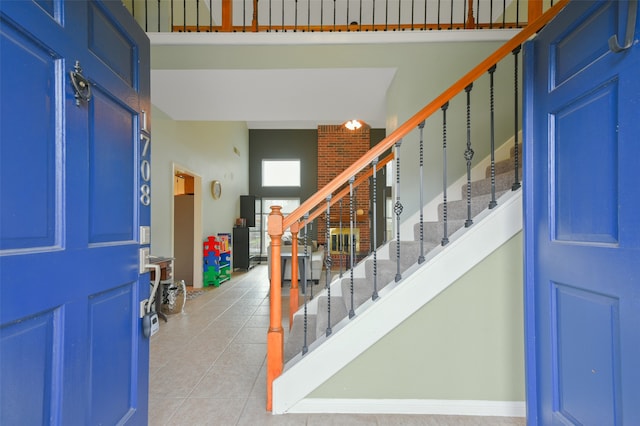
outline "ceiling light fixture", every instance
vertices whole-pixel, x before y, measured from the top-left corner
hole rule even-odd
[[[362,127],[362,123],[359,121],[355,119],[351,120],[350,120],[345,123],[345,127],[350,130],[356,130]]]

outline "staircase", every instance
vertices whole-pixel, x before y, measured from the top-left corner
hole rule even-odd
[[[320,411],[325,412],[345,412],[336,407],[326,408],[322,402],[314,408],[304,405],[311,400],[311,406],[325,395],[337,395],[347,401],[358,397],[353,393],[340,391],[352,388],[353,370],[329,393],[319,387],[338,377],[349,364],[370,353],[385,336],[428,303],[437,305],[437,296],[474,267],[518,233],[522,228],[522,197],[519,184],[511,186],[521,178],[504,173],[511,160],[501,162],[493,169],[498,203],[493,209],[486,210],[494,198],[487,193],[493,182],[486,176],[460,189],[462,197],[458,201],[448,197],[446,206],[439,207],[433,221],[418,224],[418,229],[424,228],[420,241],[416,241],[415,222],[405,217],[397,224],[397,236],[413,234],[413,241],[393,241],[374,253],[375,260],[367,258],[349,272],[349,279],[336,279],[310,303],[303,305],[306,321],[292,318],[293,329],[290,334],[282,329],[280,262],[282,234],[290,228],[294,241],[305,223],[318,217],[317,212],[325,204],[328,219],[332,203],[344,196],[340,190],[368,167],[375,173],[377,161],[391,148],[395,149],[396,169],[396,203],[393,207],[399,222],[403,207],[400,201],[400,145],[404,137],[419,128],[420,179],[407,185],[418,184],[420,191],[403,198],[418,197],[422,203],[423,171],[423,128],[427,119],[437,115],[442,118],[444,185],[451,196],[451,187],[447,181],[447,111],[450,101],[459,94],[466,97],[466,149],[464,153],[468,176],[474,175],[469,168],[473,158],[472,135],[470,99],[474,81],[489,73],[490,118],[486,123],[490,129],[490,152],[494,152],[494,107],[493,74],[498,62],[510,55],[514,57],[514,112],[516,131],[519,122],[518,99],[518,57],[522,44],[543,27],[569,1],[561,0],[405,122],[287,216],[283,216],[278,206],[272,206],[268,224],[272,250],[272,260],[270,326],[267,335],[267,409],[275,413]],[[515,393],[489,396],[489,402],[522,402],[525,394]],[[525,315],[513,311],[489,327],[499,328]],[[381,369],[366,364],[357,384],[376,382],[367,381],[368,373],[375,374]],[[400,392],[390,396],[389,411],[410,397]],[[297,283],[294,279],[290,299],[291,312],[299,305]],[[521,305],[513,293],[510,301],[494,304],[495,308]],[[411,352],[412,342],[403,342],[397,349],[400,353]],[[515,276],[522,276],[521,272],[513,270],[505,283],[512,284]],[[453,370],[476,363],[463,362],[449,365]],[[415,372],[404,370],[405,382],[410,383]],[[522,265],[521,256],[516,254],[508,263]],[[451,307],[464,306],[465,300],[453,299]],[[446,223],[448,228],[448,242],[443,239],[441,231]],[[370,285],[375,268],[377,290]],[[299,336],[306,335],[308,345],[301,346]],[[400,232],[407,226],[414,227],[414,233]],[[476,320],[492,317],[492,312],[486,312]],[[446,326],[450,321],[444,316],[437,320]],[[520,250],[520,244],[509,248],[513,254]],[[512,334],[506,338],[513,341],[523,338]],[[490,273],[482,282],[496,281]],[[370,395],[369,389],[361,388],[361,395]],[[498,375],[502,366],[496,365],[493,371]],[[488,383],[494,378],[485,376],[483,383]],[[491,272],[505,269],[498,264]],[[357,410],[348,412],[393,412]],[[509,285],[505,291],[523,286]],[[520,171],[516,160],[514,175]],[[468,347],[464,351],[473,352],[476,348]],[[510,154],[519,158],[519,150]],[[425,260],[417,263],[423,252]],[[418,370],[425,368],[420,364],[415,364]],[[433,398],[430,394],[417,398]],[[482,399],[471,395],[469,400]],[[508,376],[504,383],[513,382]]]
[[[420,223],[414,224],[414,240],[400,242],[400,271],[403,279],[398,283],[394,282],[397,272],[397,241],[392,241],[379,249],[377,263],[377,288],[379,297],[372,301],[374,260],[370,256],[354,268],[353,293],[353,309],[357,317],[366,316],[366,312],[374,306],[384,305],[396,289],[400,288],[408,278],[423,282],[419,277],[424,270],[438,268],[433,262],[446,262],[446,254],[453,249],[460,237],[481,223],[494,221],[501,222],[494,213],[503,213],[502,204],[509,204],[516,225],[502,239],[495,237],[495,231],[491,231],[494,244],[500,245],[521,229],[521,202],[520,191],[513,192],[515,151],[511,142],[509,157],[495,163],[495,194],[499,201],[498,207],[487,209],[492,197],[491,166],[484,166],[488,161],[481,162],[479,166],[485,168],[484,178],[471,182],[471,205],[474,224],[465,229],[467,214],[467,184],[454,183],[460,191],[459,196],[449,196],[457,199],[449,202],[447,208],[447,224],[450,242],[443,247],[441,243],[444,229],[444,207],[441,203],[437,208],[439,221],[423,222],[425,263],[417,264],[420,253]],[[339,330],[344,334],[356,318],[350,319],[348,314],[352,308],[350,270],[341,277],[335,276],[331,283],[330,324],[328,310],[329,299],[326,289],[318,293],[314,299],[307,302],[307,343],[310,351],[302,355],[305,324],[303,307],[295,314],[292,326],[285,343],[285,370],[281,378],[273,383],[276,388],[286,381],[288,373],[296,374],[296,364],[301,364],[323,345],[330,345],[334,336]],[[435,284],[430,277],[427,282],[436,292],[427,294],[416,306],[427,303],[455,281],[455,277]],[[280,404],[278,396],[274,391],[274,412],[281,410],[306,410],[295,405],[283,408],[290,404]],[[470,263],[467,268],[460,266],[454,275],[459,276],[475,265]],[[351,361],[347,357],[348,348],[343,348],[342,363]],[[403,318],[409,317],[414,311],[403,308]],[[326,379],[331,375],[319,373],[318,383]],[[481,260],[493,250],[489,250],[476,261]],[[320,372],[328,372],[325,366],[316,371]],[[327,337],[327,329],[330,325],[332,334]],[[523,146],[519,145],[519,155],[520,159]],[[305,295],[301,293],[300,300],[304,300]],[[301,394],[291,399],[307,396]],[[301,389],[300,382],[294,388]],[[282,389],[286,395],[288,390]]]

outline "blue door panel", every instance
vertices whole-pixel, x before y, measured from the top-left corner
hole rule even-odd
[[[611,28],[615,28],[618,14],[617,7],[612,4],[606,4],[598,9],[586,19],[571,22],[567,20],[564,32],[558,36],[554,43],[550,48],[550,64],[549,71],[552,77],[550,86],[551,90],[559,86],[596,61],[609,51],[608,42]],[[593,6],[593,2],[586,2],[578,7],[582,10],[578,13],[586,13],[588,8]]]
[[[555,168],[551,170],[556,211],[551,216],[552,235],[559,241],[577,241],[599,243],[618,243],[618,147],[617,122],[618,89],[617,79],[605,83],[581,97],[561,106],[550,118],[551,126],[555,131],[550,134],[549,148],[555,156]],[[583,143],[589,139],[597,140],[597,143]]]
[[[608,50],[608,38],[614,34],[623,39],[629,2],[574,1],[525,48],[525,272],[527,355],[527,391],[528,423],[532,425],[615,425],[640,424],[640,298],[640,275],[637,268],[640,255],[640,227],[637,214],[640,204],[636,185],[640,152],[639,135],[640,71],[640,20],[636,20],[636,44],[621,54]]]
[[[602,425],[611,424],[611,419],[619,418],[621,410],[619,372],[619,312],[617,299],[560,283],[552,283],[550,291],[552,298],[551,303],[553,310],[551,314],[553,355],[553,386],[557,391],[554,403],[557,408],[557,415],[575,424],[595,424]]]
[[[136,119],[134,112],[104,93],[101,87],[94,88],[92,103],[89,111],[91,126],[89,136],[90,202],[89,211],[90,228],[89,243],[100,243],[130,241],[134,239],[133,221],[134,213],[134,177],[133,169],[137,146],[134,140]]]
[[[117,424],[128,416],[134,406],[132,387],[130,381],[134,372],[136,348],[133,343],[137,341],[137,336],[132,333],[137,329],[131,321],[135,312],[135,283],[129,283],[125,285],[100,294],[91,296],[88,303],[89,315],[89,331],[90,335],[88,344],[90,352],[90,382],[91,402],[90,424]],[[110,395],[114,388],[120,390],[117,395]]]
[[[43,312],[23,320],[4,325],[0,329],[0,359],[2,359],[2,374],[0,374],[0,407],[14,407],[18,409],[3,412],[0,416],[3,424],[11,425],[44,424],[55,423],[58,413],[58,404],[56,388],[60,388],[59,362],[62,351],[61,335],[59,331],[60,319],[60,311],[56,310]],[[25,364],[31,368],[24,368]],[[29,383],[28,388],[23,385]]]
[[[12,103],[3,101],[0,107],[2,111],[2,124],[0,128],[0,137],[3,142],[0,153],[0,189],[3,193],[0,218],[0,250],[20,249],[40,247],[52,247],[60,244],[59,224],[60,214],[59,182],[57,178],[60,174],[60,157],[58,132],[60,128],[55,116],[56,106],[62,103],[56,89],[62,79],[59,59],[23,32],[9,24],[6,20],[0,20],[0,51],[3,59],[0,64],[0,92],[4,98],[18,100]],[[36,126],[22,124],[23,117],[28,117],[40,124]],[[20,66],[12,64],[4,58],[13,58]],[[24,91],[24,85],[31,85],[34,91]],[[25,169],[25,163],[30,165],[28,174]]]
[[[134,55],[137,53],[134,42],[128,37],[106,13],[99,5],[91,4],[88,9],[89,31],[89,49],[116,74],[122,78],[129,86],[133,87],[135,80],[136,63]]]

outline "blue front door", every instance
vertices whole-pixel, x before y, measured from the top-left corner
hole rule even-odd
[[[525,230],[527,382],[528,421],[530,425],[640,425],[640,194],[638,185],[640,173],[640,21],[636,19],[632,1],[573,1],[525,49]],[[635,44],[617,53],[609,45],[609,39],[616,34],[618,45],[625,45],[628,23],[632,22],[631,30],[635,29]]]
[[[141,139],[143,109],[149,112],[149,41],[119,1],[22,0],[0,2],[0,75],[1,79],[0,132],[0,425],[32,425],[49,424],[84,425],[147,424],[148,365],[148,339],[142,337],[139,315],[140,301],[149,295],[149,275],[139,273],[140,225],[149,225],[148,177]]]

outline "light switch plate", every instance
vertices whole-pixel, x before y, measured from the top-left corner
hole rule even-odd
[[[150,244],[150,227],[148,226],[140,226],[139,231],[139,240],[140,240],[139,244],[141,245],[145,245]]]

